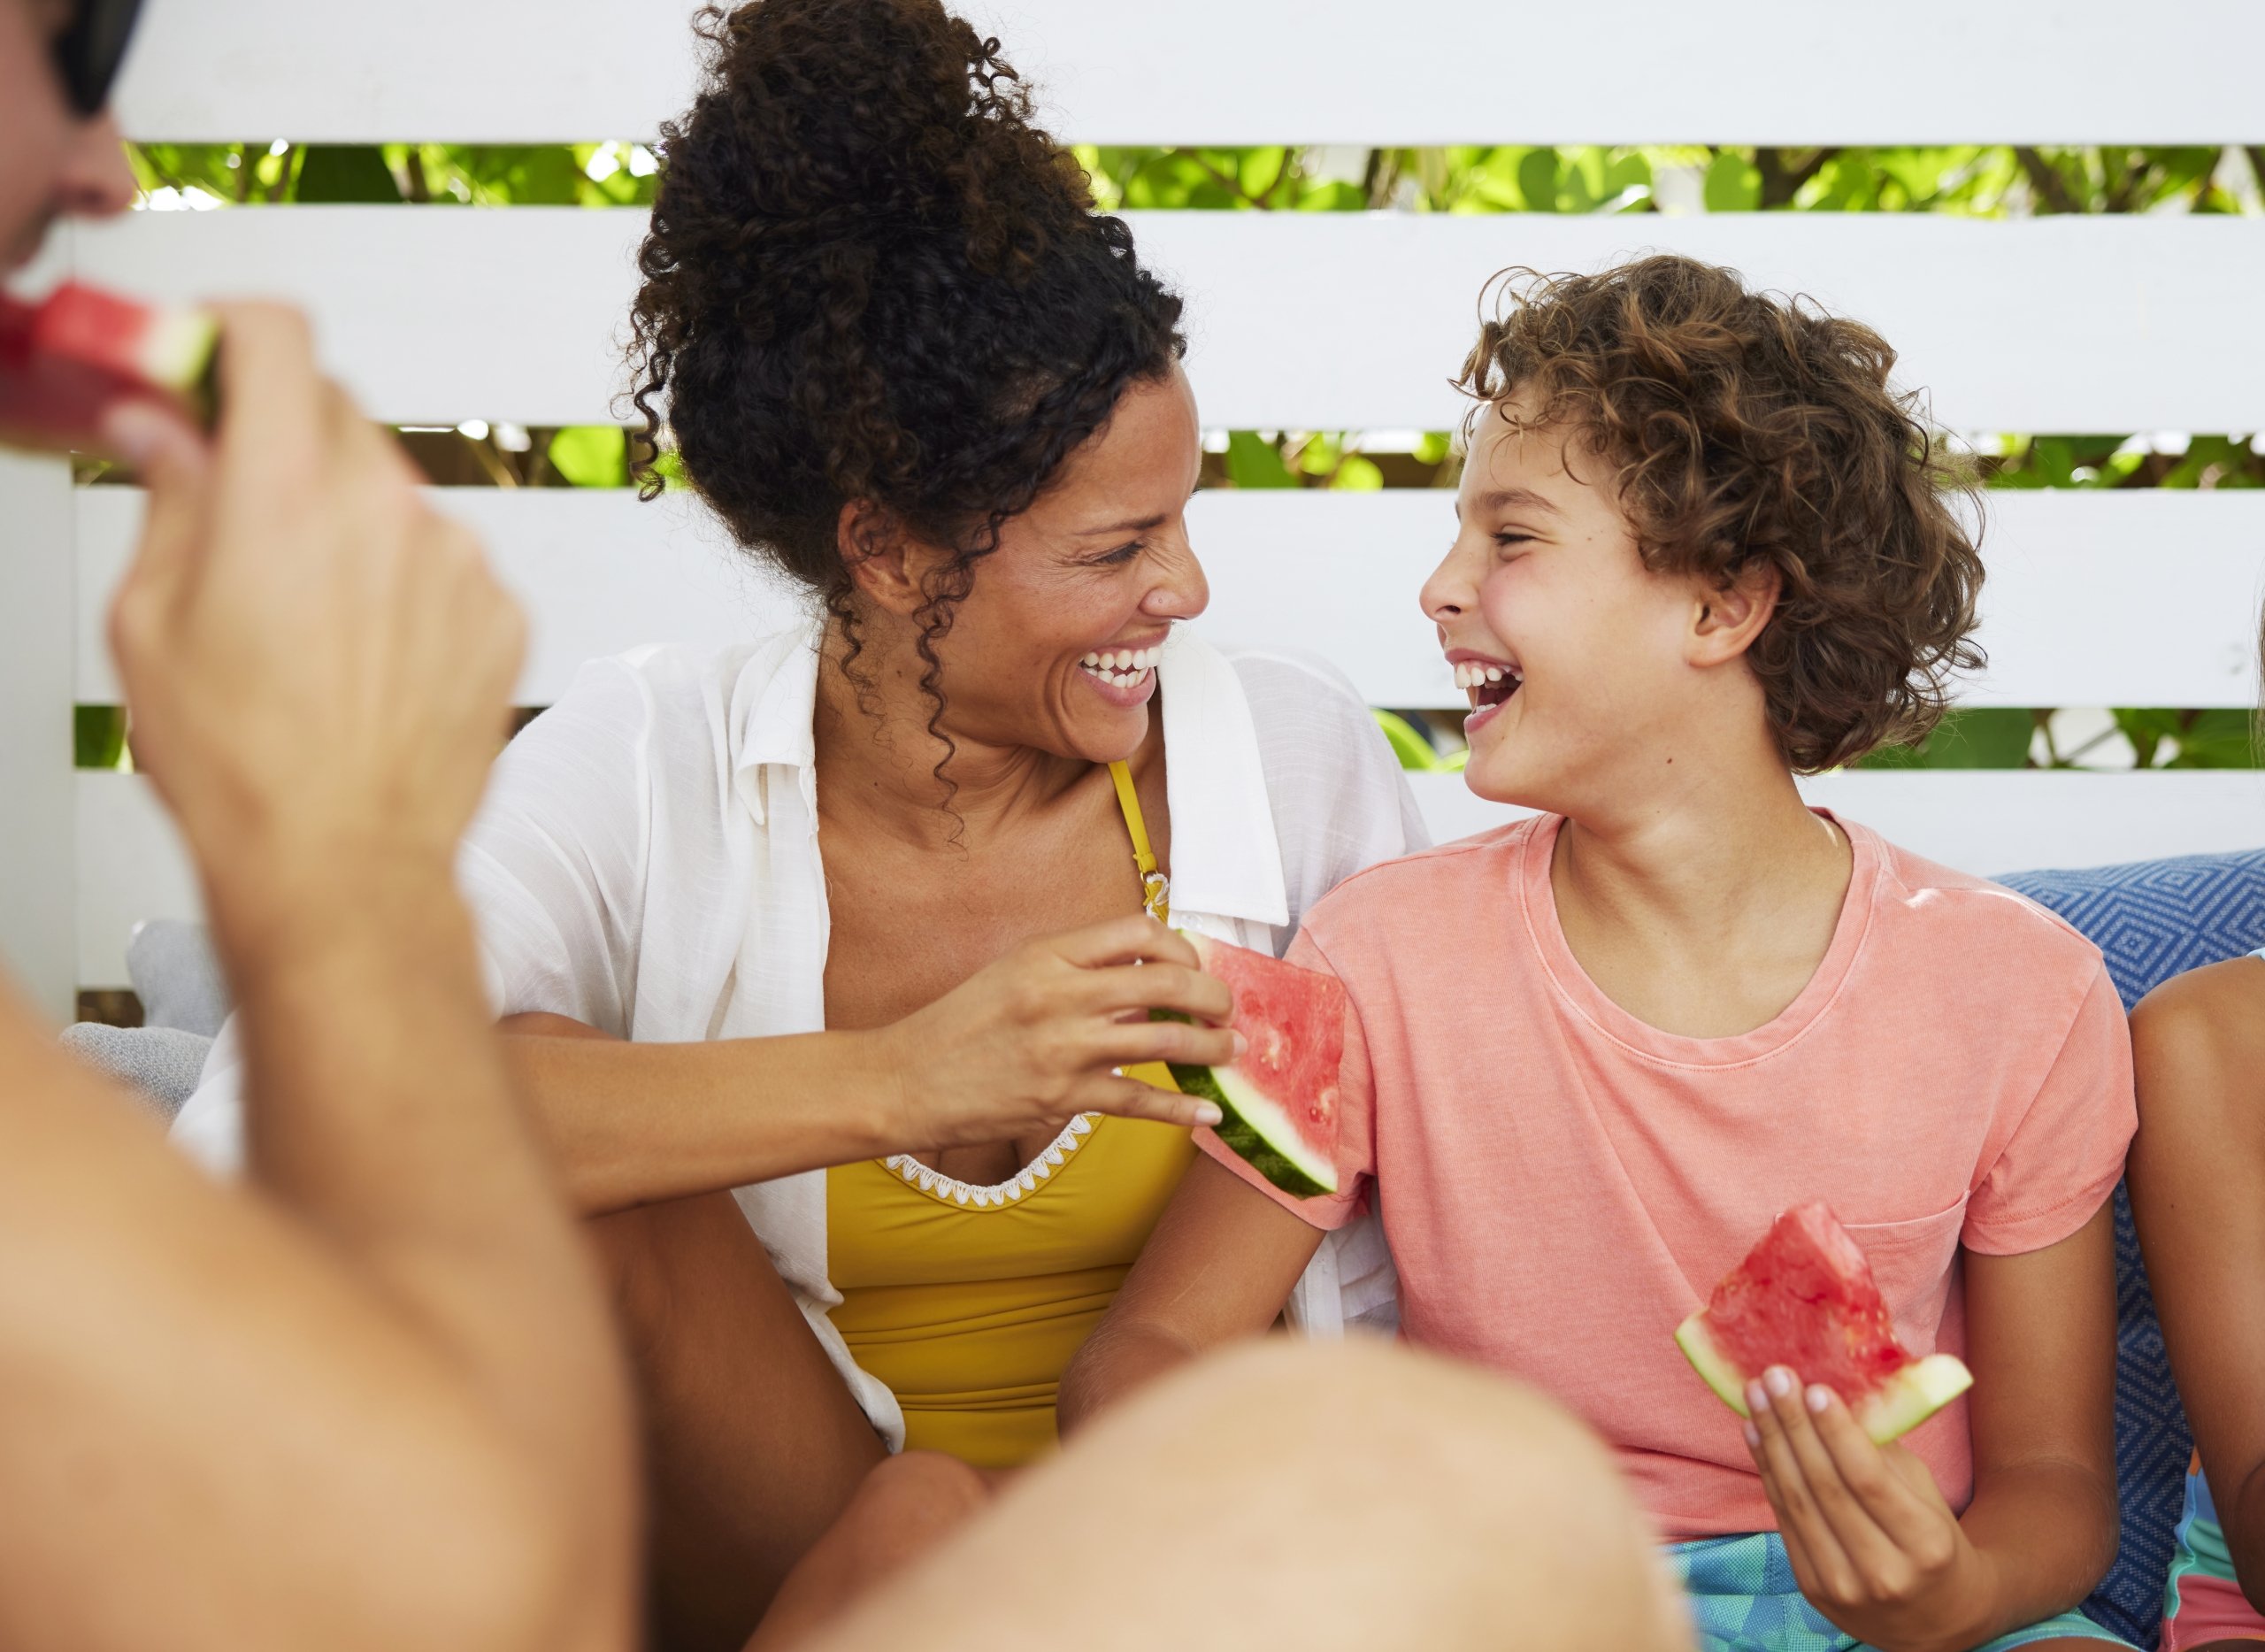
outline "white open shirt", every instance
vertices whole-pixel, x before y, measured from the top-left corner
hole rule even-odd
[[[810,624],[713,655],[656,646],[585,665],[563,697],[505,749],[464,849],[459,877],[478,925],[489,992],[499,1015],[548,1010],[631,1040],[673,1042],[822,1031],[829,919],[818,828],[813,723],[822,626]],[[1357,693],[1327,665],[1287,652],[1218,648],[1175,626],[1158,665],[1167,759],[1172,917],[1176,926],[1279,956],[1304,911],[1340,880],[1369,864],[1427,847],[1428,837],[1397,762]],[[818,1170],[736,1189],[736,1198],[834,1363],[893,1449],[902,1445],[902,1415],[887,1388],[856,1365],[827,1314],[841,1299],[826,1273],[826,1174]],[[1389,1325],[1396,1318],[1395,1279],[1372,1217],[1329,1236],[1293,1295],[1290,1315],[1311,1334],[1335,1335],[1349,1322]],[[216,1170],[241,1164],[240,1049],[232,1018],[174,1127],[175,1138]]]

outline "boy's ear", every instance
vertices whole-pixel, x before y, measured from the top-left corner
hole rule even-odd
[[[853,499],[844,503],[837,518],[837,549],[853,585],[862,596],[885,611],[904,617],[915,612],[927,601],[922,578],[933,555],[905,532],[895,515],[869,500]]]
[[[1754,642],[1774,613],[1782,588],[1782,577],[1776,565],[1756,558],[1723,585],[1703,582],[1697,593],[1690,644],[1692,665],[1702,667],[1723,664],[1742,656]]]

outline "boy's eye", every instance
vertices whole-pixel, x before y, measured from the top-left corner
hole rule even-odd
[[[1506,548],[1532,542],[1534,536],[1514,531],[1506,531],[1494,534],[1495,543]]]

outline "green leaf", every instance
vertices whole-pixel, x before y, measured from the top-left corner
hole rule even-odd
[[[1384,485],[1382,472],[1374,461],[1358,453],[1347,454],[1341,458],[1328,485],[1332,489],[1344,491],[1380,491]]]
[[[1403,770],[1424,772],[1436,771],[1444,765],[1428,737],[1408,720],[1389,711],[1378,708],[1372,710],[1372,715],[1386,736]]]
[[[1707,167],[1703,187],[1704,204],[1708,211],[1739,211],[1756,210],[1761,200],[1762,181],[1760,171],[1750,159],[1733,150],[1720,151]]]
[[[555,436],[547,451],[551,465],[572,484],[581,487],[618,488],[628,485],[626,434],[618,426],[566,426]]]
[[[78,769],[113,770],[120,768],[127,747],[127,719],[124,707],[105,705],[79,705],[73,707],[74,764]]]
[[[1855,766],[1870,769],[1915,769],[1944,770],[2008,769],[2024,767],[2035,728],[2035,719],[2029,710],[1992,708],[1952,711],[1917,747],[1885,746],[1863,757]]]
[[[1536,148],[1527,152],[1516,165],[1516,181],[1525,210],[1537,211],[1554,211],[1557,210],[1559,158],[1554,148]]]
[[[1298,486],[1276,445],[1253,431],[1231,431],[1225,465],[1233,486],[1244,488],[1289,488]]]
[[[360,145],[311,144],[303,148],[293,196],[298,203],[398,204],[403,200],[398,184],[377,147]]]
[[[2265,734],[2258,718],[2246,710],[2214,709],[2184,714],[2184,726],[2177,735],[2177,752],[2166,766],[2173,768],[2248,769],[2265,766],[2260,736]]]

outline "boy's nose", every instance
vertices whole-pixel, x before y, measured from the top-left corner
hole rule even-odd
[[[79,122],[73,134],[57,183],[54,207],[58,216],[96,219],[112,217],[131,208],[137,189],[115,117],[106,111],[93,119]]]
[[[1470,575],[1470,563],[1459,546],[1451,548],[1421,588],[1418,601],[1426,617],[1441,625],[1466,611],[1475,602],[1475,583]]]

